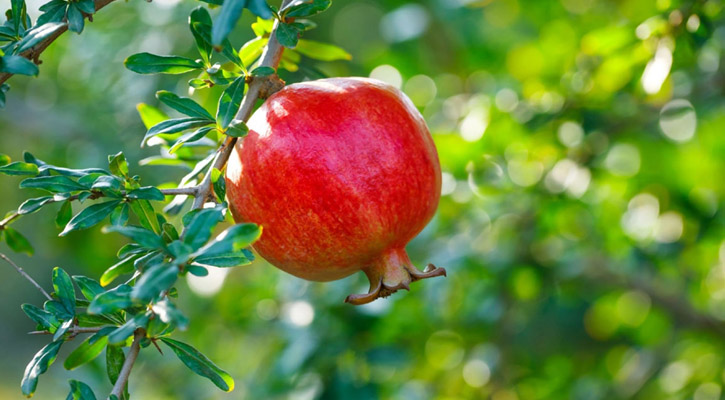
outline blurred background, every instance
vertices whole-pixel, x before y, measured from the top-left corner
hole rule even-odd
[[[308,283],[259,262],[180,283],[179,304],[193,323],[176,337],[193,344],[235,377],[237,389],[227,395],[180,365],[173,355],[144,350],[130,380],[136,399],[481,399],[504,400],[555,399],[722,399],[725,374],[725,103],[723,96],[724,3],[718,0],[425,0],[337,1],[315,20],[320,26],[305,37],[337,44],[352,54],[353,60],[326,64],[302,59],[305,71],[318,70],[329,76],[372,76],[402,88],[423,113],[435,138],[443,170],[442,202],[433,221],[408,247],[419,267],[432,262],[449,270],[448,278],[416,282],[410,291],[359,308],[343,304],[346,295],[368,290],[363,274],[332,283]],[[0,112],[0,150],[19,160],[24,149],[49,162],[72,167],[106,167],[106,155],[123,150],[146,185],[178,181],[184,170],[136,165],[158,150],[138,148],[145,130],[134,107],[141,102],[156,104],[154,92],[163,89],[185,94],[187,76],[141,76],[124,69],[121,61],[137,51],[196,56],[186,17],[200,3],[183,0],[115,2],[97,14],[81,35],[66,34],[43,54],[40,77],[12,77],[6,109]],[[52,266],[96,277],[114,262],[121,237],[101,235],[98,228],[58,238],[50,207],[13,225],[35,244],[35,257],[12,254],[12,258],[48,288]],[[8,265],[0,265],[0,399],[21,399],[19,384],[25,365],[48,338],[26,335],[34,326],[19,309],[22,302],[42,304],[42,297]],[[37,398],[64,398],[70,376],[89,382],[101,398],[111,390],[101,358],[69,374],[58,362],[40,380]],[[17,189],[18,178],[2,177],[1,212],[12,209],[33,194]],[[231,41],[239,47],[252,36],[252,15],[245,13]],[[213,111],[218,92],[195,93],[194,98]],[[302,69],[283,75],[289,82],[309,78]],[[41,2],[30,1],[33,17]]]

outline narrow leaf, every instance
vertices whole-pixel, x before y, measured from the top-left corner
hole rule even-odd
[[[33,395],[36,389],[39,375],[45,373],[50,365],[55,361],[59,350],[63,343],[63,340],[62,340],[52,342],[41,349],[34,357],[27,366],[21,383],[22,392],[25,396],[29,397]]]
[[[229,374],[217,366],[210,360],[196,349],[189,345],[169,338],[161,338],[161,341],[172,349],[179,359],[190,369],[195,373],[199,375],[207,378],[223,391],[229,392],[234,389],[234,380]]]
[[[226,129],[227,127],[234,118],[239,109],[244,94],[245,84],[245,77],[242,75],[236,79],[225,89],[219,100],[218,109],[216,119],[218,124],[222,129]]]
[[[129,70],[141,74],[153,74],[157,73],[174,74],[179,74],[203,68],[203,65],[191,59],[177,56],[161,56],[148,53],[139,53],[131,56],[125,60],[124,64]]]
[[[90,337],[81,343],[74,351],[69,354],[63,364],[65,369],[72,370],[95,359],[101,353],[108,343],[108,338],[104,336],[99,339],[94,341],[91,343],[90,341],[92,337]]]

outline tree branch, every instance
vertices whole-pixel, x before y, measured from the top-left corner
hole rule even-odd
[[[59,37],[68,30],[68,25],[66,22],[66,25],[60,28],[51,35],[40,42],[31,48],[20,53],[19,55],[37,63],[39,63],[38,58],[44,50],[48,47]],[[95,0],[94,3],[96,12],[115,0]],[[14,75],[11,73],[0,73],[0,85]]]
[[[197,209],[202,208],[205,202],[212,193],[211,172],[215,169],[222,170],[228,160],[237,141],[237,138],[231,137],[227,137],[225,141],[218,150],[212,167],[208,170],[198,188],[192,208]],[[248,91],[242,101],[240,108],[234,118],[246,122],[251,115],[258,98],[266,97],[271,94],[269,87],[270,79],[258,78],[251,81]],[[276,70],[282,57],[284,48],[276,38],[276,32],[280,21],[275,21],[274,27],[271,33],[267,44],[261,57],[262,60],[260,66],[272,67]],[[292,2],[294,0],[283,0],[281,5],[280,10]],[[278,79],[276,74],[272,77]]]
[[[52,298],[40,285],[21,268],[4,254],[0,252],[0,257],[15,268],[20,274],[34,285],[48,300],[52,300]]]
[[[120,400],[121,396],[128,382],[131,371],[140,350],[140,342],[145,336],[145,331],[139,327],[134,334],[134,339],[118,377],[110,394],[111,396],[115,395]]]
[[[106,327],[78,327],[76,326],[69,329],[68,332],[76,334],[85,333],[96,333]],[[27,333],[30,335],[47,335],[52,333],[46,330],[40,331],[33,331]]]

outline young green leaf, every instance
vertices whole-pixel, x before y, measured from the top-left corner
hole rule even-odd
[[[19,206],[18,210],[18,214],[24,215],[32,213],[38,210],[46,204],[54,201],[53,196],[46,196],[27,200]]]
[[[234,118],[239,109],[244,94],[245,86],[245,76],[240,76],[231,83],[224,91],[219,100],[218,108],[216,118],[218,124],[222,129],[226,129],[227,127]]]
[[[207,378],[223,391],[229,392],[234,389],[234,380],[229,374],[221,369],[205,356],[193,347],[187,344],[168,338],[161,338],[161,341],[172,349],[179,359],[190,369],[195,373],[199,375]]]
[[[18,161],[19,162],[14,162],[1,166],[0,167],[0,173],[7,175],[28,175],[33,176],[37,175],[39,171],[37,165]]]
[[[150,230],[135,226],[108,226],[103,229],[104,233],[115,232],[119,233],[142,245],[142,246],[150,248],[162,248],[164,244],[160,237]]]
[[[24,304],[20,307],[28,317],[35,322],[41,327],[49,332],[54,333],[60,325],[59,320],[52,314],[31,304]]]
[[[33,395],[36,389],[39,375],[45,373],[50,365],[55,361],[60,348],[64,342],[63,340],[59,340],[50,343],[41,349],[34,357],[27,366],[21,383],[22,392],[25,396],[29,397]]]
[[[128,220],[129,216],[129,207],[127,203],[123,203],[116,207],[112,212],[110,216],[110,220],[112,225],[122,226],[126,224]]]
[[[146,326],[150,318],[150,312],[145,313],[137,315],[118,328],[111,332],[108,336],[108,343],[112,345],[120,344],[130,337],[134,332],[137,328]]]
[[[297,2],[293,3],[289,6],[281,10],[280,13],[283,17],[288,18],[308,17],[319,13],[329,8],[331,4],[331,0],[308,0],[301,3]]]
[[[92,337],[90,337],[81,343],[74,351],[69,354],[63,364],[65,369],[72,370],[95,359],[101,353],[108,342],[107,336],[103,336],[91,343],[90,341]]]
[[[212,255],[239,251],[248,246],[258,239],[262,233],[262,228],[256,224],[246,223],[232,226],[220,234],[211,242],[200,249],[195,253],[197,257],[203,255]]]
[[[129,171],[127,162],[125,156],[122,151],[116,154],[108,156],[109,167],[111,171],[114,175],[120,175],[118,176],[128,177]]]
[[[211,35],[211,30],[212,22],[208,11],[202,5],[192,10],[189,19],[189,26],[196,43],[197,48],[203,60],[208,64],[210,60],[212,49],[211,44],[208,39]]]
[[[203,64],[188,58],[177,56],[160,56],[144,52],[132,55],[125,60],[124,65],[131,71],[141,74],[154,74],[158,73],[171,74],[180,74],[203,68]]]
[[[211,236],[212,230],[217,224],[223,220],[223,216],[221,212],[218,208],[208,208],[200,211],[194,216],[186,227],[182,241],[195,249],[197,249],[206,243]]]
[[[294,24],[284,23],[280,23],[277,28],[276,33],[276,37],[280,44],[285,47],[290,48],[295,48],[298,42],[300,30]]]
[[[195,131],[189,132],[184,134],[177,139],[168,150],[170,154],[174,153],[182,146],[187,143],[190,143],[198,141],[204,138],[206,134],[214,130],[216,127],[204,127],[200,128]]]
[[[80,289],[84,297],[89,301],[91,301],[98,295],[105,292],[102,286],[95,280],[91,278],[84,276],[78,275],[72,276],[72,278]]]
[[[353,59],[351,55],[343,49],[335,45],[309,40],[299,40],[296,48],[294,49],[299,53],[312,59],[323,61],[349,60]]]
[[[124,284],[103,293],[95,297],[86,310],[90,314],[107,314],[130,307],[133,303],[130,296],[133,287]]]
[[[183,117],[185,118],[172,119],[161,122],[153,126],[148,130],[143,139],[144,143],[150,138],[160,134],[178,133],[190,129],[198,128],[213,123],[213,121],[205,118],[191,117]]]
[[[21,182],[19,186],[21,188],[33,188],[45,190],[54,193],[62,193],[87,189],[84,186],[76,182],[65,176],[58,175],[60,176],[44,176],[26,179]]]
[[[72,212],[72,208],[71,201],[64,201],[59,210],[57,214],[55,219],[55,223],[58,228],[62,228],[69,222],[73,215]]]
[[[88,207],[82,211],[70,220],[63,231],[58,236],[64,236],[73,231],[85,229],[89,228],[99,223],[111,213],[121,202],[121,200],[112,200],[106,202],[95,204]]]
[[[243,10],[247,4],[247,0],[226,0],[222,5],[221,10],[213,24],[211,34],[212,44],[216,46],[221,45],[223,40],[226,38],[233,29],[241,15]]]
[[[120,346],[116,346],[108,345],[106,351],[106,366],[107,374],[111,383],[111,384],[115,384],[120,374],[120,372],[125,361],[125,354]]]
[[[52,272],[52,282],[55,294],[60,302],[70,314],[74,314],[76,305],[76,296],[74,287],[70,276],[61,267],[55,267]]]
[[[70,31],[78,33],[81,33],[84,27],[84,17],[79,7],[75,3],[70,3],[68,7],[66,17],[68,21],[68,26]]]
[[[65,400],[96,400],[95,395],[90,387],[86,384],[82,382],[74,380],[69,380],[70,387],[70,391]]]
[[[160,201],[165,201],[165,196],[158,188],[151,186],[135,189],[127,193],[127,197],[133,199],[140,199]]]
[[[177,266],[172,264],[157,264],[145,271],[138,280],[131,293],[132,298],[144,302],[148,302],[159,296],[161,292],[169,289],[176,281],[178,277],[179,270]]]
[[[261,55],[265,45],[268,43],[268,38],[264,37],[258,37],[245,43],[242,47],[239,52],[239,56],[242,62],[245,66],[249,66]]]
[[[38,74],[39,70],[36,64],[26,58],[19,55],[5,55],[0,58],[0,73],[17,74],[35,76]]]
[[[161,234],[160,224],[158,223],[158,219],[151,203],[147,200],[140,199],[138,200],[134,200],[129,203],[130,208],[138,218],[142,226],[147,229],[151,230],[157,234]]]
[[[204,108],[193,100],[189,98],[179,96],[171,92],[162,90],[156,93],[156,97],[165,104],[177,111],[190,117],[203,118],[214,122],[214,117]]]
[[[9,227],[5,227],[4,231],[5,233],[4,237],[9,247],[14,251],[18,253],[24,253],[30,256],[34,255],[34,250],[32,246],[28,240],[21,234],[13,228]]]
[[[241,251],[224,253],[217,253],[203,254],[197,257],[193,260],[195,264],[206,265],[204,266],[227,267],[235,267],[250,264],[254,259],[253,255],[249,250],[243,249]]]
[[[232,137],[243,137],[247,135],[249,131],[249,129],[245,123],[241,120],[237,119],[233,119],[225,131],[225,135]]]

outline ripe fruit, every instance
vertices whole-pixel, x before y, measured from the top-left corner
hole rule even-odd
[[[424,273],[413,266],[404,249],[407,243],[423,229],[436,210],[440,196],[441,174],[436,150],[423,118],[407,97],[395,88],[376,80],[361,78],[334,78],[290,85],[270,97],[249,120],[249,135],[238,143],[230,158],[226,173],[227,193],[234,220],[260,223],[264,229],[262,236],[254,245],[259,254],[276,267],[301,278],[317,281],[337,280],[362,269],[371,281],[369,294],[348,296],[346,302],[363,304],[388,295],[402,288],[409,289],[409,283],[416,280],[445,274],[445,270],[429,264]]]

